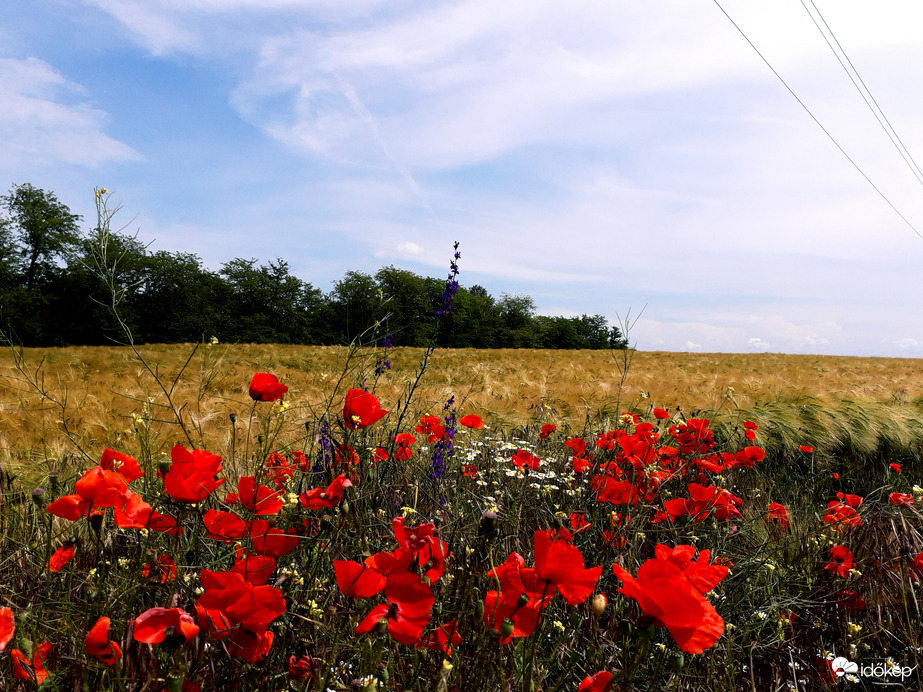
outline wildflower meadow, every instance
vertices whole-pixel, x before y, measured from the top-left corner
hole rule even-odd
[[[0,686],[10,690],[305,690],[574,691],[923,689],[921,483],[919,441],[864,450],[820,444],[818,426],[791,427],[782,446],[777,428],[729,402],[714,419],[636,394],[619,399],[614,415],[564,419],[552,406],[533,409],[526,424],[500,424],[486,411],[451,393],[436,404],[420,396],[435,350],[423,349],[413,375],[393,384],[387,323],[376,323],[353,345],[317,396],[302,402],[285,367],[254,367],[220,415],[178,395],[181,378],[197,377],[189,367],[167,377],[126,335],[139,375],[151,384],[151,396],[134,399],[116,449],[78,432],[65,401],[20,351],[17,386],[33,389],[60,414],[42,423],[67,439],[66,453],[36,460],[33,470],[0,474]],[[442,299],[433,309],[433,330],[451,307],[462,255],[456,246]],[[102,275],[116,263],[101,246],[99,269]],[[628,350],[613,367],[630,376]],[[100,228],[109,222],[101,202]]]

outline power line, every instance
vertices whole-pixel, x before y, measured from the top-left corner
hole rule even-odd
[[[722,6],[718,0],[714,0],[716,5],[772,72],[805,111],[836,147],[877,193],[911,230],[923,240],[923,235],[896,207],[842,147],[786,82]]]
[[[852,83],[894,146],[917,180],[923,186],[923,173],[908,150],[860,75],[813,0],[808,0],[825,28],[821,27],[804,0],[800,0],[802,5],[823,37]],[[831,37],[836,46],[831,43]]]

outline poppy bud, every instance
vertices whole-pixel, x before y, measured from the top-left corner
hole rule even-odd
[[[623,619],[619,621],[617,627],[617,631],[620,636],[624,638],[630,636],[632,632],[632,626],[630,621]]]
[[[53,496],[57,497],[58,492],[59,488],[59,478],[60,474],[56,471],[49,472],[49,482],[51,487],[51,491]]]
[[[671,659],[670,664],[671,669],[676,673],[680,673],[684,667],[685,661],[683,654],[675,654]]]
[[[478,532],[480,536],[489,538],[496,535],[496,524],[497,514],[492,511],[488,510],[482,513]]]
[[[261,445],[264,443],[265,439],[265,435],[261,434],[260,433],[257,437],[258,444]]]
[[[45,505],[42,497],[46,491],[42,488],[36,488],[31,492],[32,499],[35,505],[43,509]]]
[[[500,630],[500,634],[501,638],[506,638],[512,635],[514,629],[514,625],[513,621],[507,618],[502,621]]]
[[[167,677],[166,682],[165,689],[169,692],[181,692],[185,680],[184,676],[179,676],[175,677]]]
[[[527,605],[529,598],[526,593],[522,593],[518,598],[516,606],[517,610]]]
[[[232,425],[235,425],[236,423],[237,418],[236,413],[231,413],[229,414],[229,418]]]
[[[171,467],[171,463],[166,461],[162,461],[158,463],[158,468],[161,474],[165,474],[168,473]]]
[[[475,608],[475,615],[478,620],[482,620],[484,616],[484,611],[485,609],[483,600],[477,600]]]
[[[384,617],[379,619],[374,628],[374,632],[379,634],[383,634],[387,631],[388,623],[388,617]]]
[[[89,523],[91,527],[98,536],[101,530],[104,518],[104,514],[94,514],[89,517]]]
[[[594,616],[599,617],[604,611],[607,606],[607,597],[601,593],[595,596],[590,603],[590,611]]]
[[[341,504],[341,508],[342,512],[348,514],[349,512],[350,506],[348,502],[349,501],[343,501]]]
[[[306,435],[310,435],[311,424],[311,420],[310,422],[309,420],[304,422],[304,426],[306,431]]]

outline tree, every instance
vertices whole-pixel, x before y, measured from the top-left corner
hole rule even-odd
[[[334,331],[338,341],[348,343],[360,336],[378,320],[387,315],[387,306],[374,278],[366,273],[355,271],[347,271],[342,280],[334,282],[334,287],[328,297],[332,312]]]
[[[41,280],[55,273],[57,268],[56,260],[61,259],[67,260],[79,246],[81,238],[78,222],[81,217],[71,213],[68,207],[59,201],[55,195],[25,183],[11,188],[10,194],[0,197],[10,215],[3,223],[12,233],[19,246],[22,268],[25,275],[25,288],[31,289]]]

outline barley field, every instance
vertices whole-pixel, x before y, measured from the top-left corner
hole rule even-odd
[[[461,414],[474,413],[498,429],[511,430],[550,421],[573,432],[608,423],[624,411],[649,412],[652,406],[728,422],[749,417],[763,425],[777,451],[789,453],[804,441],[825,449],[839,446],[871,455],[881,444],[914,453],[923,437],[923,427],[917,419],[923,399],[923,359],[870,358],[773,354],[704,354],[628,351],[564,351],[445,349],[434,352],[414,397],[414,414],[437,412],[451,396]],[[10,350],[0,353],[0,460],[16,472],[29,474],[73,453],[74,442],[85,448],[131,444],[134,420],[149,409],[155,423],[174,424],[154,375],[169,384],[200,438],[229,443],[231,413],[245,429],[251,404],[244,385],[255,371],[274,371],[289,388],[287,424],[294,429],[324,410],[355,381],[344,382],[340,374],[355,367],[370,385],[372,364],[383,353],[338,347],[270,345],[140,345],[139,350],[154,371],[149,373],[129,347],[82,347]],[[392,367],[376,383],[375,392],[384,400],[399,402],[418,372],[424,349],[400,348],[386,353]]]

